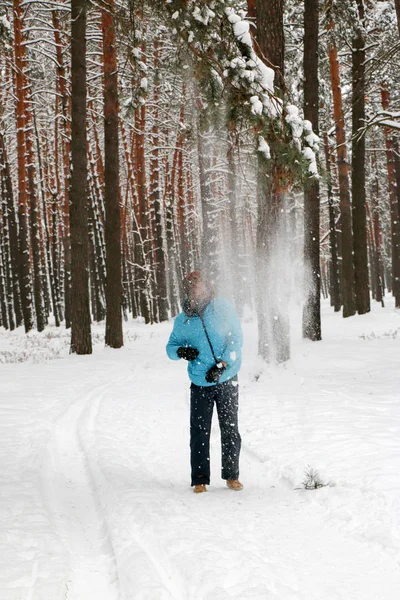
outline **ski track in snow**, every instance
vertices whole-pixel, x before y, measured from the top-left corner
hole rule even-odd
[[[87,425],[89,413],[92,424],[100,399],[110,385],[106,384],[97,387],[85,397],[72,404],[60,418],[55,422],[50,442],[47,448],[47,456],[43,462],[45,468],[42,473],[42,492],[52,513],[53,522],[66,548],[69,562],[68,578],[65,584],[65,600],[119,600],[120,597],[116,564],[112,544],[104,518],[88,460],[87,453],[81,441],[81,430]]]

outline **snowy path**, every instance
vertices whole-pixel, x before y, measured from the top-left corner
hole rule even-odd
[[[43,364],[13,364],[1,366],[0,395],[0,551],[4,559],[0,574],[0,600],[353,600],[398,600],[400,587],[400,419],[399,386],[400,314],[390,309],[346,322],[328,312],[324,322],[325,341],[320,344],[295,343],[292,362],[284,368],[261,368],[255,357],[253,329],[247,326],[246,358],[241,379],[240,422],[243,441],[241,476],[246,489],[238,494],[227,489],[219,475],[220,452],[217,420],[213,426],[211,456],[212,480],[208,493],[195,497],[189,486],[189,396],[184,364],[169,362],[163,351],[170,324],[149,328],[134,323],[126,333],[126,347],[116,353],[98,346],[93,357],[71,357]],[[314,491],[299,489],[308,467],[317,468],[323,480],[333,485]],[[32,344],[45,353],[47,340],[37,337]]]
[[[51,511],[56,529],[68,552],[69,565],[68,579],[66,583],[65,600],[118,600],[119,596],[117,576],[114,553],[97,495],[96,485],[91,473],[86,453],[80,439],[80,430],[88,420],[86,415],[91,414],[91,419],[95,419],[98,403],[109,384],[95,387],[86,398],[81,398],[75,403],[55,422],[50,442],[47,449],[47,456],[43,461],[45,467],[42,472],[43,494]]]

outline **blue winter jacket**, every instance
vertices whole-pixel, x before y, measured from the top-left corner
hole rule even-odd
[[[226,300],[222,298],[215,298],[209,302],[202,316],[217,361],[225,361],[228,365],[219,380],[219,384],[237,375],[241,365],[241,351],[243,339],[240,321],[232,305]],[[188,374],[191,381],[197,386],[211,386],[217,384],[206,382],[205,377],[208,370],[216,364],[201,321],[200,316],[188,316],[185,312],[181,312],[175,317],[173,329],[166,348],[169,358],[173,360],[179,360],[177,353],[178,347],[193,347],[199,351],[198,357],[192,361],[188,361]]]

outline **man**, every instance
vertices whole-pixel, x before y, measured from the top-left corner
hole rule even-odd
[[[210,470],[209,447],[213,407],[216,403],[221,435],[222,463],[222,476],[230,489],[238,491],[244,488],[239,479],[239,457],[241,445],[241,439],[238,429],[238,384],[237,375],[241,365],[242,332],[239,319],[232,305],[223,298],[215,298],[202,273],[195,271],[186,276],[183,282],[184,297],[183,311],[177,315],[166,349],[170,359],[175,360],[183,359],[188,361],[188,372],[191,383],[190,431],[191,465],[191,482],[195,493],[205,492],[210,482]]]

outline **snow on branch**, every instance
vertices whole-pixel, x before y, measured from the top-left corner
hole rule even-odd
[[[282,140],[287,137],[283,129],[287,126],[292,145],[308,166],[308,172],[311,177],[318,176],[316,156],[319,146],[319,139],[312,131],[311,124],[300,117],[298,108],[294,106],[284,106],[282,100],[274,93],[274,70],[267,66],[256,53],[250,31],[250,25],[245,12],[236,10],[237,3],[230,0],[204,3],[189,1],[163,0],[162,4],[169,14],[173,32],[185,42],[189,50],[197,57],[197,61],[208,64],[209,75],[219,81],[223,90],[229,89],[237,104],[258,135],[258,151],[263,153],[266,158],[270,158],[269,137],[268,133],[269,125],[272,121],[276,122],[271,142],[277,139],[277,130],[281,131]]]
[[[50,0],[24,0],[19,6],[24,7],[34,5],[38,5],[41,9],[44,6],[49,7],[53,10],[68,12],[71,12],[70,3],[62,3],[54,2]]]
[[[390,111],[380,111],[372,116],[365,124],[356,134],[358,136],[366,135],[365,134],[369,128],[376,126],[388,127],[396,130],[400,130],[400,112],[398,111],[394,112]]]
[[[264,64],[254,51],[252,39],[250,33],[250,22],[235,12],[232,7],[226,7],[225,13],[229,21],[232,25],[234,35],[237,40],[248,48],[249,56],[243,54],[231,62],[231,69],[237,69],[239,77],[243,80],[245,87],[247,82],[250,95],[251,111],[254,114],[262,114],[265,109],[267,116],[274,118],[282,115],[282,101],[274,95],[274,78],[275,74],[273,70]]]

